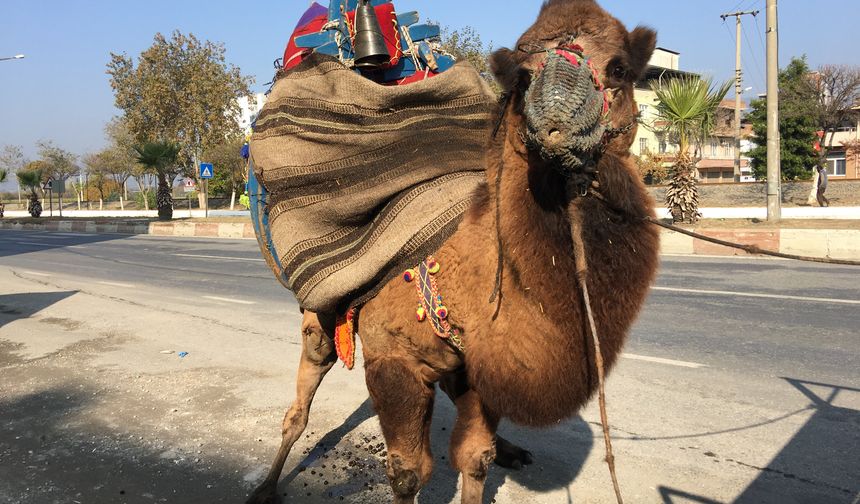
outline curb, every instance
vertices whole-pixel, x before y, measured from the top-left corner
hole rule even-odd
[[[113,234],[140,234],[158,236],[191,237],[221,238],[228,239],[256,239],[255,232],[251,223],[205,223],[183,222],[161,222],[139,223],[122,222],[116,223],[98,223],[94,221],[53,221],[42,224],[38,223],[29,223],[7,222],[0,220],[0,229],[21,230],[32,230],[62,232],[74,232],[100,234],[108,233]]]
[[[739,228],[735,229],[707,229],[698,231],[704,235],[738,243],[753,244],[765,249],[791,254],[839,259],[860,260],[860,230],[848,229],[778,229],[764,230]],[[44,224],[32,223],[5,222],[0,219],[0,229],[92,233],[142,234],[157,236],[190,237],[233,239],[256,239],[252,223],[196,223],[192,222],[108,223],[98,223],[94,221],[51,221]],[[688,255],[747,256],[746,252],[709,243],[670,230],[661,230],[661,254]]]

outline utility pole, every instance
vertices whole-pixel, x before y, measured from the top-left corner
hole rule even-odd
[[[767,221],[781,221],[780,155],[779,108],[778,63],[778,25],[777,0],[766,0],[767,24],[767,143]]]
[[[739,183],[741,174],[741,145],[740,141],[741,133],[741,117],[740,110],[741,106],[742,84],[741,49],[741,16],[746,15],[757,16],[760,11],[755,10],[751,11],[741,11],[723,14],[719,17],[724,21],[729,17],[736,17],[736,52],[735,105],[735,135],[734,158],[734,181]]]

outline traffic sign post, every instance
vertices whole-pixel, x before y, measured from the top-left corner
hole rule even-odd
[[[205,218],[208,218],[208,183],[209,179],[213,178],[214,174],[214,166],[210,163],[201,163],[200,166],[199,177],[203,180],[204,184],[205,200],[205,212],[204,214]]]

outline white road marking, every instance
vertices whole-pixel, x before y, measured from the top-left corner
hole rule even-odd
[[[68,237],[85,237],[94,236],[91,234],[78,233],[62,232],[51,232],[39,236],[42,238],[57,239],[64,239]]]
[[[203,298],[211,300],[226,302],[245,305],[251,305],[256,304],[256,302],[236,299],[213,296],[202,296]]]
[[[172,255],[182,257],[198,258],[215,259],[226,260],[243,261],[262,262],[266,262],[262,259],[258,258],[243,258],[223,256],[206,255],[192,254],[184,254],[178,253]]]
[[[784,295],[755,293],[726,291],[719,291],[692,289],[661,287],[652,287],[653,290],[662,291],[684,293],[725,296],[759,298],[787,300],[843,304],[856,305],[860,305],[860,300],[824,298]]]
[[[42,242],[17,241],[15,241],[15,243],[23,245],[35,245],[45,247],[53,246],[53,244]]]
[[[32,271],[22,271],[22,273],[23,273],[36,276],[45,277],[50,277],[51,275],[49,274]]]
[[[622,357],[629,359],[676,366],[696,369],[708,367],[704,364],[675,360],[656,357],[644,356],[627,353],[622,353]]]
[[[133,288],[136,287],[132,284],[123,283],[115,282],[102,281],[98,281],[97,283],[103,285],[118,287],[123,288]]]

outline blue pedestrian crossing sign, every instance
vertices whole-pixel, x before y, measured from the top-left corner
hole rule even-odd
[[[214,174],[214,166],[210,163],[200,163],[200,179],[209,179],[213,178]]]

